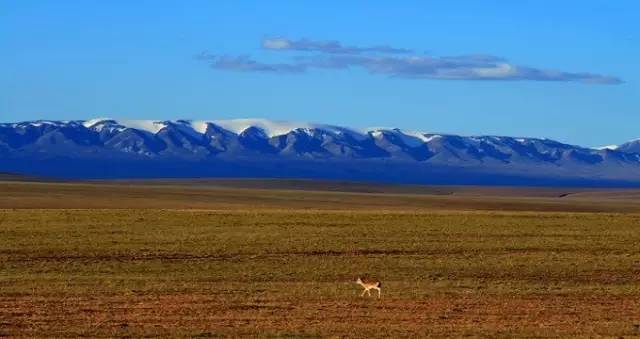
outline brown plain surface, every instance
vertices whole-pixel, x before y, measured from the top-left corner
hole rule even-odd
[[[361,184],[327,183],[329,190],[309,189],[308,183],[242,183],[237,181],[60,183],[0,181],[0,337],[334,337],[339,338],[394,337],[634,337],[640,335],[640,218],[637,190],[373,186],[363,194]],[[383,282],[383,298],[359,298],[360,288],[352,282],[357,275],[379,279]]]
[[[634,336],[638,334],[628,321],[619,315],[640,317],[640,300],[594,296],[553,298],[541,296],[513,297],[475,296],[446,297],[438,296],[416,301],[385,299],[380,301],[362,300],[335,301],[307,300],[283,303],[266,296],[242,303],[230,304],[225,299],[209,294],[177,294],[149,296],[102,296],[61,300],[55,297],[41,298],[3,298],[3,304],[12,306],[11,311],[0,309],[0,316],[16,319],[15,323],[4,320],[5,334],[20,332],[26,336],[40,335],[45,331],[56,337],[190,336],[195,337],[227,336],[310,337],[427,337],[476,336],[507,337],[581,337],[586,333]],[[177,333],[175,329],[190,329]]]
[[[310,181],[249,180],[151,181],[75,182],[60,183],[41,182],[0,181],[0,208],[132,208],[191,209],[212,209],[243,208],[272,209],[373,210],[383,209],[396,210],[463,210],[536,211],[608,212],[640,212],[640,189],[595,189],[450,186],[371,185],[370,193],[364,193],[363,183],[326,182],[322,187]]]

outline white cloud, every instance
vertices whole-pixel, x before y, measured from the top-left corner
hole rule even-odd
[[[613,76],[582,72],[578,73],[538,68],[513,64],[504,58],[485,54],[475,54],[437,57],[433,56],[411,54],[412,50],[383,46],[363,47],[345,46],[336,41],[315,41],[306,39],[294,40],[283,38],[268,38],[262,40],[262,47],[268,50],[279,51],[284,50],[314,53],[295,57],[288,62],[278,63],[267,63],[254,60],[247,56],[228,56],[203,53],[197,58],[208,61],[213,69],[250,72],[293,73],[303,73],[310,69],[320,69],[343,70],[351,68],[361,68],[372,74],[380,74],[398,78],[449,80],[500,80],[576,82],[594,84],[620,84],[622,80]]]

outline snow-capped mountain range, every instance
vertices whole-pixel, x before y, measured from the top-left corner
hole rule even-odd
[[[379,128],[364,130],[321,124],[282,122],[259,119],[214,120],[208,121],[176,120],[172,121],[94,119],[81,121],[35,121],[0,124],[0,171],[16,171],[30,174],[85,178],[232,176],[329,178],[422,183],[517,184],[640,185],[640,140],[597,149],[570,145],[547,139],[494,136],[464,136],[413,132],[397,129]]]
[[[611,145],[600,147],[595,148],[600,150],[604,149],[615,150],[627,153],[640,153],[640,139],[635,139],[620,145]]]

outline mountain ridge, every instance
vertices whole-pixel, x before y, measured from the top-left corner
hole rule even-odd
[[[356,173],[362,173],[362,179],[372,180],[429,183],[440,180],[444,183],[453,183],[480,176],[490,181],[492,176],[498,181],[508,178],[505,182],[533,180],[586,180],[592,182],[640,182],[640,142],[635,141],[612,148],[596,149],[562,143],[551,139],[498,136],[465,136],[407,131],[395,128],[355,129],[333,125],[276,121],[263,119],[203,120],[120,120],[102,118],[98,119],[62,121],[44,120],[0,124],[0,170],[15,170],[40,175],[56,174],[69,177],[111,177],[99,166],[113,168],[113,177],[125,177],[128,171],[116,168],[120,166],[131,167],[131,177],[188,176],[231,176],[234,172],[254,176],[360,179]],[[458,173],[459,179],[445,180],[443,174]],[[77,167],[65,171],[64,161]],[[202,166],[197,172],[193,167]]]

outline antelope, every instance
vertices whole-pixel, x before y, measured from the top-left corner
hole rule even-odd
[[[378,291],[378,298],[382,297],[381,296],[381,287],[382,285],[380,281],[366,282],[365,282],[359,277],[358,277],[355,283],[361,285],[364,289],[361,295],[360,294],[361,298],[366,293],[370,296],[371,296],[370,289],[374,289]]]

